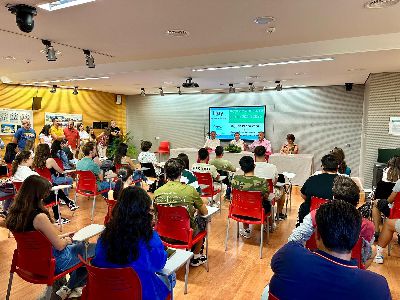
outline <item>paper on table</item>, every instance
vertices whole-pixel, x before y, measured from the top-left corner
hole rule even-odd
[[[84,241],[103,232],[105,228],[105,226],[100,224],[91,224],[85,227],[84,227],[75,233],[72,239],[75,241]]]
[[[295,173],[286,172],[282,172],[283,175],[289,179],[293,179],[296,175]]]

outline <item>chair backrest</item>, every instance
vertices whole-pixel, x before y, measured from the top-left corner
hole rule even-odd
[[[86,300],[104,299],[123,300],[142,300],[142,286],[139,277],[132,267],[119,268],[99,268],[91,265],[87,262],[83,260],[82,256],[78,255],[80,260],[83,262],[88,272],[87,283],[83,290],[81,299]]]
[[[155,226],[155,229],[161,237],[177,240],[183,242],[187,244],[191,244],[193,230],[190,226],[190,221],[189,214],[186,208],[182,206],[168,206],[156,204],[155,206],[157,213],[157,222]]]
[[[277,297],[270,293],[268,295],[268,300],[279,300]]]
[[[59,167],[64,171],[64,166],[62,160],[59,158],[53,158],[56,162]]]
[[[112,211],[116,204],[117,204],[117,200],[107,199],[105,199],[107,203],[108,206],[107,213],[104,220],[104,225],[106,225],[109,221],[111,219]]]
[[[20,190],[20,189],[22,185],[23,181],[14,181],[12,182],[16,193],[17,192]]]
[[[11,271],[16,272],[20,277],[29,282],[34,283],[41,283],[46,284],[50,282],[55,273],[55,260],[52,254],[52,246],[49,240],[39,231],[31,231],[27,232],[12,232],[17,244],[17,249],[15,250],[12,264]]]
[[[11,163],[7,163],[8,175],[8,177],[11,177],[12,175],[12,164]]]
[[[317,209],[323,204],[329,201],[328,199],[321,198],[313,196],[312,195],[311,200],[310,211]]]
[[[78,177],[76,187],[77,192],[82,191],[88,191],[94,193],[98,192],[97,191],[97,185],[96,178],[93,172],[89,171],[76,171],[76,173]]]
[[[400,219],[400,192],[398,193],[397,193],[393,203],[393,207],[391,208],[389,218],[392,219]]]
[[[261,191],[244,191],[236,189],[232,189],[232,198],[229,210],[229,215],[241,216],[248,217],[255,219],[264,220],[264,210],[262,204],[263,197]]]
[[[43,168],[35,168],[35,171],[42,177],[46,179],[51,182],[52,182],[50,169],[49,169],[45,167]]]
[[[144,170],[143,173],[146,177],[157,177],[156,172],[155,174],[155,169],[152,163],[141,163],[141,167],[148,168],[148,170]]]
[[[363,269],[365,269],[365,267],[362,263],[362,249],[363,241],[361,237],[360,237],[357,242],[355,246],[354,246],[352,250],[351,257],[352,259],[356,259],[357,260],[357,264],[358,268]]]
[[[203,189],[202,190],[202,196],[209,196],[209,195],[213,196],[214,189],[213,180],[211,173],[207,173],[193,172],[193,173],[196,177],[199,185],[206,185],[207,187]]]
[[[167,141],[161,141],[159,145],[159,147],[158,151],[161,151],[170,152],[170,143]]]
[[[122,164],[114,164],[116,174],[117,173],[118,173],[120,169],[122,166]]]

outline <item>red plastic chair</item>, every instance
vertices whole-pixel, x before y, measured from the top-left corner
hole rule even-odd
[[[122,166],[122,164],[115,164],[115,171],[117,174],[119,170]]]
[[[109,188],[99,191],[97,189],[97,181],[95,176],[93,172],[89,171],[76,171],[77,176],[77,180],[75,192],[75,203],[77,199],[76,194],[78,194],[89,197],[93,197],[93,203],[91,213],[91,222],[93,222],[95,206],[96,196],[109,191]]]
[[[104,220],[104,225],[106,225],[109,221],[110,220],[112,215],[112,211],[116,204],[117,204],[117,200],[105,199],[108,207],[107,213]]]
[[[42,177],[46,179],[51,182],[52,182],[50,169],[49,169],[45,167],[46,168],[35,168],[35,171]]]
[[[156,204],[155,208],[157,212],[157,222],[155,226],[155,229],[163,240],[164,245],[169,247],[181,249],[191,249],[196,244],[206,238],[206,255],[208,258],[208,237],[207,230],[202,231],[195,236],[193,236],[193,230],[190,226],[190,219],[189,214],[186,208],[182,206],[168,206]],[[182,243],[174,243],[166,241],[163,239],[173,239]],[[207,259],[206,266],[206,270],[209,270]]]
[[[11,267],[6,299],[6,300],[10,299],[10,295],[14,273],[16,273],[25,281],[35,284],[46,284],[48,287],[46,294],[46,299],[50,299],[52,291],[52,286],[54,282],[84,265],[80,263],[73,267],[59,274],[55,275],[55,270],[56,262],[52,252],[53,250],[50,242],[40,231],[31,231],[29,232],[13,232],[13,234],[17,243],[17,248],[14,252]]]
[[[262,205],[263,199],[262,193],[259,191],[244,191],[233,189],[232,192],[232,199],[229,208],[228,219],[226,231],[225,247],[225,251],[227,251],[227,244],[229,232],[230,219],[237,221],[237,239],[239,236],[239,222],[250,224],[260,224],[261,226],[260,256],[262,259],[263,242],[264,222],[266,222],[267,229],[267,241],[269,238],[269,218],[271,217],[271,213],[266,214]]]
[[[362,262],[362,251],[363,239],[360,237],[357,242],[355,246],[354,246],[352,250],[351,257],[352,259],[356,259],[357,261],[357,265],[359,269],[365,269],[365,267]]]
[[[159,160],[160,162],[161,155],[164,154],[168,154],[169,156],[170,152],[170,143],[167,141],[161,141],[159,145],[158,151],[154,152],[159,154]]]
[[[269,300],[279,300],[279,298],[278,298],[269,292],[268,299]]]
[[[214,196],[218,194],[220,195],[219,199],[220,205],[220,209],[222,209],[222,198],[220,192],[221,192],[221,188],[215,189],[214,186],[214,181],[212,177],[211,173],[205,173],[193,172],[197,179],[199,185],[206,185],[207,187],[203,189],[202,188],[202,192],[201,196],[204,197],[211,197],[212,201],[214,197]]]
[[[87,283],[82,292],[81,300],[111,299],[116,300],[142,300],[142,286],[139,277],[132,267],[119,268],[99,268],[91,265],[87,262],[83,260],[82,256],[78,255],[81,261],[85,266],[88,272]]]
[[[8,177],[11,177],[12,175],[12,164],[11,163],[7,163],[8,175]]]
[[[311,198],[310,211],[317,209],[323,204],[329,201],[328,199],[321,198],[313,196]]]
[[[59,158],[53,158],[56,162],[59,167],[64,171],[64,168],[62,160]]]

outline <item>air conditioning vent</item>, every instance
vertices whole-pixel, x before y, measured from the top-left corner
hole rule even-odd
[[[398,4],[400,1],[400,0],[371,0],[364,4],[365,8],[384,8],[392,6]]]

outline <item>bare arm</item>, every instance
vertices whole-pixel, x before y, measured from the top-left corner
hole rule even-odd
[[[307,199],[307,196],[301,193],[301,197],[305,200]]]
[[[388,202],[391,203],[393,203],[397,195],[397,192],[392,192],[388,198]]]
[[[65,172],[61,169],[53,158],[48,158],[46,161],[46,167],[49,169],[53,168],[54,169],[59,173],[62,174]]]
[[[33,222],[33,225],[35,229],[43,233],[49,240],[55,249],[59,251],[64,250],[67,245],[72,244],[72,240],[69,236],[63,238],[59,237],[54,226],[50,221],[47,216],[43,213],[41,213],[36,216]]]
[[[205,204],[203,204],[198,210],[201,215],[207,215],[208,213],[208,212],[207,208]]]

